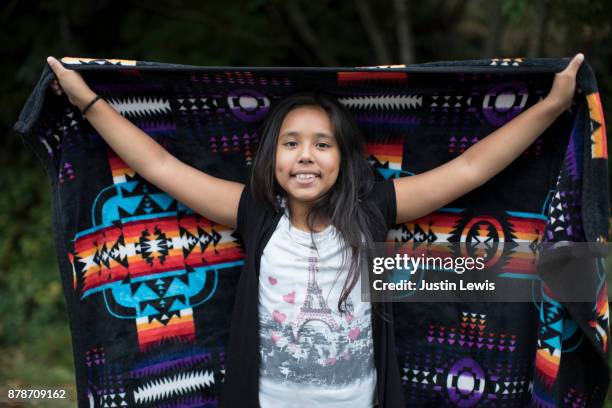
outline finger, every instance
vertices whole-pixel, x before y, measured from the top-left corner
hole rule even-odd
[[[572,59],[564,71],[568,73],[575,74],[584,60],[584,55],[581,53],[577,53]]]
[[[47,62],[55,74],[57,75],[63,71],[65,69],[61,63],[55,58],[51,56],[47,57]]]

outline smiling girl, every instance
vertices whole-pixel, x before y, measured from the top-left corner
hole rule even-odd
[[[394,349],[392,323],[383,317],[391,314],[390,304],[361,302],[358,289],[362,261],[359,253],[367,245],[385,240],[388,229],[432,212],[483,184],[511,163],[570,105],[574,94],[576,74],[584,57],[578,53],[563,72],[557,73],[548,96],[452,160],[431,170],[415,176],[378,181],[366,159],[363,139],[349,112],[333,97],[319,93],[294,94],[277,104],[266,119],[248,185],[212,177],[181,162],[97,96],[77,72],[66,69],[52,56],[47,60],[57,77],[51,88],[58,94],[64,92],[115,152],[133,169],[148,181],[208,219],[234,228],[242,235],[245,246],[245,266],[238,285],[227,354],[226,373],[221,405],[225,407],[261,406],[266,407],[404,407],[401,382]]]

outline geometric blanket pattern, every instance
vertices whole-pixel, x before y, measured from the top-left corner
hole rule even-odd
[[[53,75],[47,66],[14,127],[43,164],[52,188],[53,236],[72,334],[79,406],[216,407],[223,385],[228,331],[236,284],[243,261],[243,246],[232,229],[213,223],[147,182],[122,161],[68,101],[46,90]],[[568,61],[553,59],[503,59],[429,63],[409,66],[342,68],[274,68],[200,67],[137,61],[63,58],[64,65],[79,70],[96,93],[181,160],[211,175],[244,183],[259,141],[259,127],[274,103],[295,92],[317,88],[333,94],[350,110],[366,137],[370,161],[382,178],[411,177],[448,161],[547,95],[554,76]],[[509,407],[601,406],[608,388],[609,316],[603,261],[593,258],[602,282],[591,302],[563,303],[551,296],[529,303],[395,303],[396,345],[405,396],[408,406]],[[388,240],[426,246],[435,242],[472,242],[537,244],[561,241],[608,241],[609,211],[606,132],[600,99],[593,73],[585,63],[577,76],[580,90],[570,108],[512,164],[486,184],[428,215],[391,229]],[[503,279],[532,279],[535,265],[525,265],[505,274]]]

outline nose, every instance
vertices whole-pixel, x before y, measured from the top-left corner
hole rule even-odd
[[[310,144],[306,143],[304,143],[300,151],[299,159],[299,163],[312,163],[313,161],[312,152]]]

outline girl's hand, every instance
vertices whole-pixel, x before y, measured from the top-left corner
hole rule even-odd
[[[563,71],[556,73],[553,84],[549,93],[546,98],[548,100],[555,106],[559,113],[559,114],[570,108],[572,100],[574,95],[576,83],[576,75],[584,59],[584,55],[580,53],[574,57]]]
[[[66,69],[63,66],[58,60],[51,56],[46,59],[57,78],[51,82],[50,87],[55,94],[61,95],[63,90],[66,94],[70,102],[82,111],[84,108],[96,95],[85,82],[82,77],[77,71]]]

